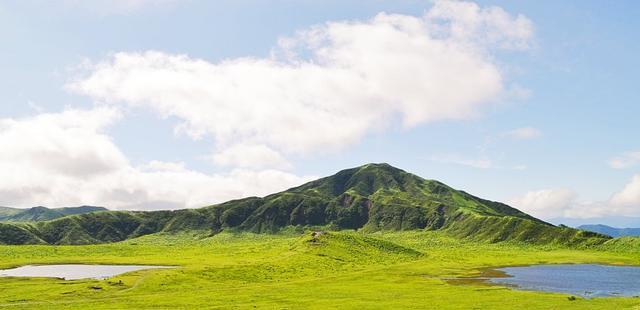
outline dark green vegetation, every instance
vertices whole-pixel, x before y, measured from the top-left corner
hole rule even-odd
[[[598,233],[614,237],[631,236],[640,236],[640,228],[616,228],[605,225],[582,225],[577,228],[582,230],[595,232]]]
[[[482,199],[433,180],[427,180],[386,164],[369,164],[360,167],[344,170],[332,176],[320,179],[286,191],[261,198],[252,197],[198,209],[171,211],[137,212],[115,211],[92,213],[70,216],[46,222],[11,224],[0,224],[0,244],[90,244],[119,241],[160,232],[208,231],[211,236],[225,230],[261,233],[275,233],[287,227],[295,227],[300,231],[307,227],[330,230],[355,229],[366,232],[416,230],[441,230],[452,236],[486,242],[517,241],[539,244],[588,245],[602,244],[610,238],[606,236],[565,227],[557,227],[532,217],[505,204]]]
[[[77,207],[56,208],[52,209],[40,206],[27,209],[12,208],[6,207],[0,207],[0,222],[26,222],[47,221],[71,215],[75,215],[101,211],[107,211],[107,209],[102,207],[85,206]]]

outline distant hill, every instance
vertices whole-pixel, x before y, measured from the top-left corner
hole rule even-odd
[[[640,217],[618,216],[603,216],[599,217],[586,219],[574,218],[564,218],[566,217],[548,219],[548,222],[558,225],[564,224],[564,225],[572,227],[578,227],[582,225],[600,224],[607,225],[613,227],[640,227]]]
[[[0,244],[87,244],[119,241],[153,233],[204,230],[214,234],[224,230],[247,231],[259,233],[271,233],[287,227],[323,229],[355,229],[370,232],[384,230],[441,230],[453,236],[483,242],[495,242],[508,241],[544,244],[581,245],[603,243],[611,237],[566,227],[558,227],[540,220],[502,203],[486,200],[452,188],[438,181],[425,179],[386,164],[369,164],[359,167],[343,170],[334,175],[316,180],[288,190],[261,198],[251,197],[197,209],[170,211],[136,212],[116,211],[91,213],[69,216],[50,221],[13,224],[0,224]]]
[[[595,232],[606,235],[614,237],[631,236],[640,236],[640,228],[616,228],[605,225],[595,224],[597,225],[582,225],[577,228],[582,230]]]
[[[80,207],[57,208],[51,209],[44,207],[35,207],[27,209],[0,207],[0,222],[28,222],[47,221],[71,215],[84,214],[99,211],[109,211],[104,207],[82,206]]]

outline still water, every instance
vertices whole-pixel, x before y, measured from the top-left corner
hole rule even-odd
[[[11,269],[0,270],[0,277],[43,277],[58,278],[67,280],[90,279],[104,279],[125,273],[134,271],[150,269],[175,268],[168,266],[155,266],[133,265],[94,265],[72,264],[66,264],[64,265],[28,265]]]
[[[519,267],[508,267],[496,269],[505,272],[508,277],[488,278],[489,282],[512,286],[517,289],[557,292],[587,297],[634,296],[640,296],[640,267],[599,265],[595,264],[561,264],[557,265],[538,265]]]

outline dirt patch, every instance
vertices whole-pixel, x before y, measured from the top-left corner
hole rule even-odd
[[[311,236],[312,238],[308,241],[313,245],[318,245],[319,241],[320,242],[319,238],[326,233],[323,231],[315,231],[313,232],[312,232]]]
[[[442,278],[446,283],[453,285],[472,285],[495,286],[504,286],[504,284],[498,284],[488,281],[493,278],[506,278],[510,276],[503,271],[493,268],[484,268],[480,270],[480,274],[476,276],[468,277]]]

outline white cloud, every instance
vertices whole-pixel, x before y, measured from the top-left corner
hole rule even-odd
[[[520,209],[542,219],[565,218],[594,218],[606,216],[629,216],[636,217],[640,216],[640,175],[635,175],[630,181],[621,191],[614,194],[609,200],[603,201],[581,201],[573,191],[566,189],[549,189],[529,192],[520,197],[510,200],[509,203],[515,207]]]
[[[619,209],[623,212],[631,212],[636,215],[640,214],[640,174],[634,176],[631,180],[623,189],[623,190],[617,193],[612,197],[611,202],[614,207]]]
[[[311,179],[276,170],[259,170],[235,169],[228,173],[210,175],[187,169],[183,163],[170,163],[154,161],[140,167],[133,167],[105,132],[106,128],[121,117],[120,112],[112,108],[96,108],[91,110],[68,109],[64,112],[43,114],[23,119],[0,119],[0,205],[29,207],[34,205],[69,206],[85,204],[103,205],[112,208],[145,209],[198,207],[231,199],[254,195],[265,195],[297,185]]]
[[[271,58],[237,58],[214,63],[184,55],[173,55],[155,51],[140,53],[118,53],[92,66],[85,75],[68,84],[68,89],[106,103],[153,109],[162,116],[173,116],[182,121],[176,129],[194,138],[213,136],[222,154],[215,155],[222,164],[265,167],[273,163],[280,166],[284,160],[273,154],[315,153],[340,149],[356,142],[369,132],[383,129],[399,120],[404,128],[439,120],[468,118],[477,115],[482,106],[498,99],[504,92],[504,79],[491,51],[502,48],[519,49],[527,47],[532,35],[531,21],[522,16],[513,17],[500,8],[481,8],[473,3],[440,1],[422,17],[381,13],[367,21],[330,22],[299,32],[295,36],[281,39]],[[229,159],[236,145],[266,147],[274,152],[269,155]]]
[[[228,173],[209,175],[184,168],[184,163],[153,162],[142,167],[127,167],[106,179],[96,183],[96,187],[91,189],[98,201],[103,201],[105,205],[128,209],[141,209],[146,208],[157,209],[158,205],[172,208],[199,207],[228,200],[252,196],[262,196],[283,190],[303,183],[312,179],[311,177],[299,177],[292,174],[276,170],[259,170],[235,169]]]
[[[523,15],[512,16],[501,8],[495,6],[483,8],[472,2],[437,0],[433,8],[426,14],[435,29],[439,29],[442,35],[449,36],[460,41],[467,41],[476,44],[489,44],[508,49],[526,49],[530,47],[533,34],[533,23]]]
[[[626,152],[620,155],[610,159],[608,162],[609,166],[615,169],[623,169],[635,166],[640,164],[640,151],[629,151],[631,152]]]
[[[291,164],[279,153],[264,145],[234,145],[228,148],[214,154],[212,157],[213,162],[219,165],[224,166],[248,168],[261,169],[271,167],[275,167],[281,169],[291,169]]]
[[[511,199],[508,203],[522,211],[539,218],[546,219],[550,219],[565,216],[565,213],[572,208],[575,204],[577,196],[574,192],[568,189],[542,189],[544,190],[533,191],[526,193],[522,196],[517,198]]]
[[[521,140],[533,139],[542,136],[542,132],[538,129],[533,127],[523,127],[504,132],[502,136],[507,137],[514,139]]]
[[[125,164],[126,160],[123,154],[114,146],[109,137],[100,132],[100,129],[111,124],[120,117],[119,112],[111,108],[99,108],[94,110],[68,110],[64,112],[55,114],[41,114],[33,118],[20,120],[8,119],[0,119],[0,165],[4,166],[2,170],[8,175],[2,178],[4,182],[15,182],[28,184],[31,177],[25,172],[38,172],[49,173],[74,177],[89,177],[110,172]]]

